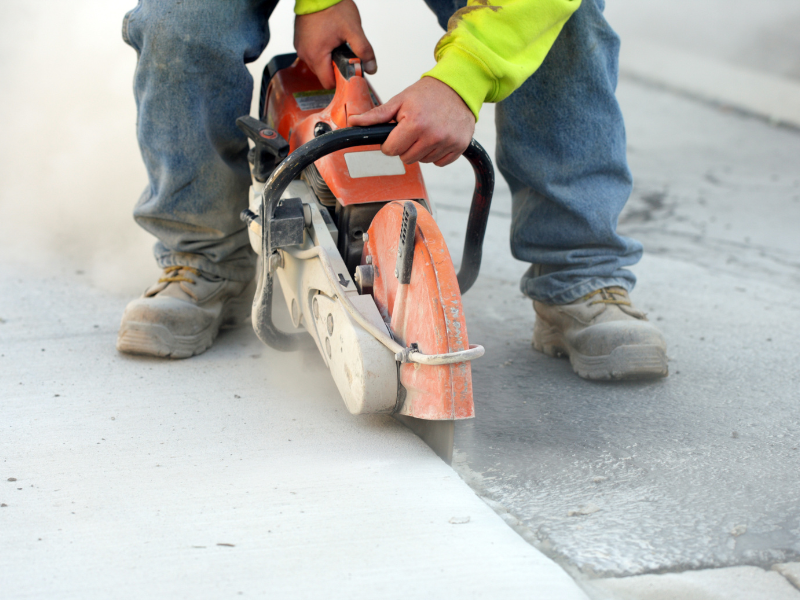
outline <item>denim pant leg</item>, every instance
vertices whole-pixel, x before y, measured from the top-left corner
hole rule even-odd
[[[541,67],[520,88],[496,107],[497,165],[512,190],[511,251],[516,258],[533,264],[521,281],[522,293],[549,304],[567,304],[594,290],[612,285],[633,289],[635,276],[623,267],[637,263],[643,254],[640,242],[616,234],[617,219],[630,194],[633,184],[627,164],[624,122],[615,95],[618,70],[619,39],[603,17],[604,0],[585,0],[566,24]],[[426,0],[444,28],[452,11],[466,3],[455,0]]]
[[[160,267],[179,265],[195,267],[210,274],[244,282],[254,277],[254,258],[245,228],[237,216],[247,205],[250,180],[246,158],[248,142],[235,125],[236,118],[249,113],[253,82],[245,64],[257,59],[269,40],[268,18],[278,0],[140,0],[138,6],[127,14],[123,25],[123,39],[138,52],[134,89],[138,113],[137,134],[149,181],[133,212],[138,224],[158,238],[154,251]]]

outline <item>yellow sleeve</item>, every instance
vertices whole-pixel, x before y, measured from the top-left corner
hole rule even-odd
[[[298,15],[303,15],[318,12],[328,8],[340,2],[342,0],[295,0],[295,5],[294,12]]]
[[[580,5],[580,0],[468,0],[467,6],[455,12],[448,22],[448,31],[439,41],[435,50],[436,66],[423,75],[435,78],[447,84],[459,94],[477,118],[483,102],[497,102],[507,97],[538,69],[567,20]]]

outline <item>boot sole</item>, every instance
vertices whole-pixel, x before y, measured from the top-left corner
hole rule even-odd
[[[574,371],[582,378],[596,380],[619,380],[650,379],[668,376],[667,356],[662,347],[650,345],[646,346],[638,345],[636,346],[621,346],[616,348],[608,355],[596,357],[583,355],[575,352],[570,353],[569,358]]]
[[[167,358],[187,358],[201,353],[208,349],[213,343],[219,330],[219,327],[210,327],[205,331],[194,336],[176,336],[171,333],[168,328],[160,324],[137,322],[129,322],[120,330],[116,346],[118,351],[129,354],[146,355]]]
[[[241,326],[248,320],[251,301],[240,296],[230,300],[223,310],[219,319],[203,331],[192,336],[176,336],[163,324],[144,322],[127,322],[120,329],[116,345],[117,351],[129,354],[154,356],[164,358],[182,359],[201,354],[211,347],[221,329],[235,328]]]
[[[534,333],[533,345],[535,349],[551,357],[568,357],[575,373],[584,379],[597,380],[627,380],[660,378],[668,376],[668,363],[666,353],[662,347],[654,345],[638,345],[618,346],[609,355],[593,356],[585,355],[570,349],[561,336],[553,327],[543,333],[541,325]]]

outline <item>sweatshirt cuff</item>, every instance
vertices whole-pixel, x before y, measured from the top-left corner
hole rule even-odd
[[[342,0],[296,0],[294,11],[296,15],[304,15],[319,12],[339,3]]]
[[[442,53],[435,67],[422,75],[434,78],[448,85],[463,99],[477,120],[481,108],[486,99],[491,96],[496,84],[496,79],[488,68],[481,60],[469,53],[452,46]]]

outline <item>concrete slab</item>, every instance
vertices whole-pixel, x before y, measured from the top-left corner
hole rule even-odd
[[[793,563],[787,563],[774,565],[772,569],[782,575],[796,587],[800,590],[800,563],[797,562]]]
[[[627,578],[595,580],[585,586],[593,600],[751,600],[760,598],[774,600],[800,600],[800,593],[778,574],[753,567],[736,567],[730,568],[658,575],[647,575]]]
[[[212,598],[259,595],[279,598],[531,597],[584,599],[584,595],[563,570],[519,537],[414,435],[388,417],[356,418],[349,415],[317,354],[282,354],[265,349],[248,328],[223,334],[211,352],[187,361],[169,361],[121,356],[114,349],[115,329],[126,298],[102,293],[73,273],[47,276],[4,263],[0,268],[0,404],[3,420],[0,436],[0,518],[4,559],[0,565],[4,598]]]

